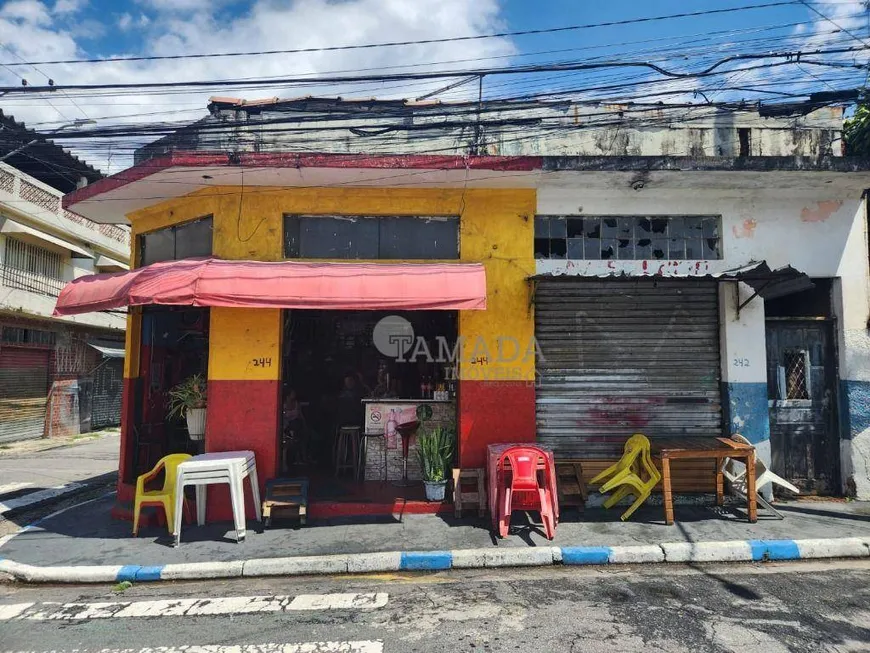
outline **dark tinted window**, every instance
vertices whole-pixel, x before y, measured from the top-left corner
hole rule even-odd
[[[285,240],[285,256],[293,258],[384,259],[455,259],[459,257],[458,236],[458,219],[453,217],[405,217],[391,216],[385,217],[347,216],[286,216],[284,232]]]
[[[147,233],[140,236],[141,256],[141,266],[161,261],[208,256],[212,255],[212,218],[208,217],[199,220]]]
[[[414,218],[382,218],[380,222],[379,259],[454,259],[458,257],[458,220],[454,218],[434,218],[430,219]]]
[[[210,256],[212,252],[212,219],[204,219],[180,225],[175,227],[175,259],[179,260],[187,258]]]

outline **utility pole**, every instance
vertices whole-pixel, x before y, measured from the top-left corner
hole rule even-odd
[[[481,127],[482,97],[483,81],[484,75],[479,75],[479,92],[475,131],[474,143],[472,150],[472,154],[477,155],[481,154]]]

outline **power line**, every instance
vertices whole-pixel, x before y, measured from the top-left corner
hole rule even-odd
[[[256,79],[201,80],[156,82],[60,85],[41,87],[0,87],[0,93],[42,93],[54,91],[75,90],[80,91],[228,87],[249,86],[253,87],[287,85],[315,85],[418,80],[432,80],[464,76],[516,75],[533,73],[596,70],[628,68],[647,69],[673,79],[694,78],[709,76],[722,66],[735,61],[770,59],[786,59],[786,61],[768,66],[785,65],[798,61],[805,56],[849,53],[869,50],[870,44],[857,47],[849,47],[779,52],[738,54],[723,58],[701,70],[692,72],[676,72],[647,61],[624,61],[576,62],[551,65],[531,65],[510,67],[403,73],[382,75],[299,77]],[[817,65],[829,65],[825,62],[811,62],[804,59],[803,63],[813,63]]]
[[[558,27],[442,38],[322,47],[223,53],[204,53],[180,55],[160,55],[38,61],[33,63],[40,65],[71,64],[92,64],[126,62],[254,56],[325,52],[422,45],[546,34],[634,24],[719,14],[792,5],[796,4],[797,0],[783,0],[775,2],[728,8],[715,9],[658,16]],[[24,63],[13,62],[2,65],[14,66],[33,65]]]

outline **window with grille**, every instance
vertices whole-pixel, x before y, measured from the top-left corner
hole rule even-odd
[[[5,244],[4,261],[2,267],[2,283],[6,286],[30,291],[46,295],[57,296],[64,285],[63,274],[63,257],[59,254],[35,245],[7,237]]]
[[[780,369],[781,398],[788,400],[810,398],[809,359],[809,353],[805,350],[793,350],[784,352],[783,364]]]
[[[6,344],[25,345],[53,346],[56,342],[56,333],[54,332],[27,328],[8,326],[3,326],[0,330],[0,343]]]
[[[605,260],[706,260],[722,258],[720,219],[716,216],[567,216],[540,215],[535,218],[534,250],[536,259]]]

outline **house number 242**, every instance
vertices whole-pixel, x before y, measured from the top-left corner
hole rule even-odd
[[[733,358],[733,367],[750,367],[750,360],[747,358]]]

